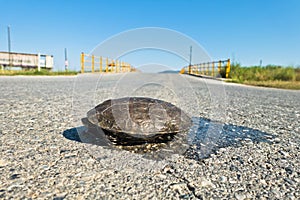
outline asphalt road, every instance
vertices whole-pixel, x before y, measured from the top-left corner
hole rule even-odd
[[[83,75],[72,77],[0,77],[0,199],[148,199],[152,198],[161,199],[206,199],[210,198],[243,199],[300,199],[300,160],[299,156],[300,134],[300,91],[262,88],[225,83],[218,81],[176,74],[151,74],[131,73],[133,74],[91,75]],[[88,137],[80,120],[86,116],[86,112],[99,103],[110,98],[116,98],[126,96],[144,96],[161,99],[172,103],[184,110],[193,120],[194,124],[184,145],[179,143],[169,148],[167,153],[157,160],[152,157],[117,149],[112,146],[108,148],[93,144],[93,136]]]

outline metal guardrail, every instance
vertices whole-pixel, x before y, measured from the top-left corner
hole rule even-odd
[[[92,55],[81,53],[81,73],[89,72],[94,73],[119,73],[134,72],[137,70],[129,64],[128,63],[117,60],[110,59]]]
[[[226,59],[228,60],[223,60],[210,62],[197,64],[187,66],[182,68],[180,72],[182,74],[200,75],[215,77],[222,77],[222,74],[224,74],[226,79],[227,78],[228,78],[230,70],[230,59]]]

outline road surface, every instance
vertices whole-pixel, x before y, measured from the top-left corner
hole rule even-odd
[[[0,199],[96,199],[176,199],[180,198],[189,199],[223,198],[230,199],[266,199],[300,199],[300,193],[300,146],[300,91],[261,88],[227,83],[184,75],[170,74],[149,74],[134,73],[99,76],[95,75],[83,75],[71,77],[0,77]],[[159,161],[125,151],[90,144],[83,136],[74,134],[83,128],[80,119],[85,116],[87,111],[97,104],[109,98],[116,98],[124,96],[148,96],[171,102],[181,108],[192,117],[197,127],[192,131],[189,142],[191,150],[188,156],[176,154],[180,148]]]

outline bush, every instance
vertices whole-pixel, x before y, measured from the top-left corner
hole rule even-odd
[[[274,80],[289,81],[294,81],[296,77],[296,74],[294,68],[289,67],[287,68],[279,68],[275,71],[276,73],[274,75]]]
[[[237,82],[252,81],[292,81],[299,80],[300,78],[300,68],[296,69],[292,67],[286,67],[271,65],[269,65],[265,67],[255,66],[247,67],[243,67],[238,63],[236,64],[231,65],[231,70],[229,76],[231,78],[235,81]]]
[[[295,69],[296,75],[295,79],[296,81],[300,81],[300,67],[299,67]]]

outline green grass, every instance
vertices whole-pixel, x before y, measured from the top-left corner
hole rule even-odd
[[[42,76],[51,76],[68,75],[76,75],[79,73],[75,71],[56,71],[40,70],[41,71],[35,70],[0,70],[0,76],[13,76],[20,75],[37,76],[35,75]]]
[[[266,66],[262,67],[256,66],[247,67],[243,67],[239,64],[231,64],[231,70],[229,76],[230,80],[229,82],[241,83],[245,84],[258,86],[271,87],[289,89],[300,89],[300,68],[287,67],[271,65]]]

